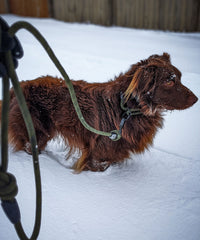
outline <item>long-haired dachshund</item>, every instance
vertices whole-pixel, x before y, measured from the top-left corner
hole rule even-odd
[[[113,80],[105,83],[88,83],[84,81],[72,81],[82,113],[87,123],[96,129],[109,132],[114,129],[118,129],[124,113],[121,102],[123,98],[123,105],[128,109],[139,109],[140,114],[127,118],[122,129],[122,138],[117,141],[113,141],[107,137],[95,134],[85,129],[79,120],[73,106],[67,87],[62,79],[55,78],[48,76],[39,78],[35,80],[21,82],[21,86],[30,111],[36,132],[39,151],[44,150],[47,144],[47,142],[58,135],[62,136],[67,146],[71,147],[70,153],[77,149],[81,152],[81,156],[74,165],[75,171],[80,172],[84,170],[99,171],[103,171],[108,168],[111,164],[121,162],[128,158],[131,153],[140,153],[150,146],[158,129],[162,127],[163,123],[162,113],[166,110],[183,110],[193,105],[199,99],[187,88],[181,84],[181,73],[176,67],[171,64],[170,57],[166,52],[162,55],[152,55],[147,59],[131,66],[131,67],[125,74],[121,74]],[[13,146],[16,151],[23,150],[31,154],[31,149],[27,132],[13,89],[10,89],[9,135],[9,143]]]

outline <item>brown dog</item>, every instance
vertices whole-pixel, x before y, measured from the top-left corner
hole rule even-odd
[[[118,141],[113,141],[106,137],[97,135],[89,131],[83,127],[78,118],[71,101],[68,89],[63,80],[47,76],[30,81],[21,82],[21,86],[27,102],[33,121],[36,132],[39,151],[43,150],[47,144],[47,142],[56,136],[61,134],[67,145],[71,147],[70,153],[77,148],[82,154],[73,167],[78,172],[84,170],[103,171],[112,164],[120,162],[128,158],[131,152],[136,153],[140,153],[151,144],[158,128],[161,128],[163,122],[162,113],[164,110],[185,109],[193,105],[199,99],[187,88],[181,84],[181,74],[179,70],[171,64],[169,55],[165,52],[162,56],[154,55],[145,60],[134,65],[124,74],[122,74],[114,80],[104,83],[97,83],[91,84],[84,81],[73,81],[75,91],[83,115],[87,123],[96,129],[109,132],[114,129],[118,129],[123,116],[124,111],[120,104],[122,95],[127,109],[139,109],[140,114],[136,116],[132,116],[127,119],[122,130],[122,138]],[[10,90],[9,137],[9,143],[12,144],[16,151],[23,150],[31,153],[30,145],[26,129],[13,89]]]

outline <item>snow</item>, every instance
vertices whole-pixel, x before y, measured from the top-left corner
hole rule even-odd
[[[153,148],[140,155],[133,156],[127,162],[119,166],[114,166],[102,173],[84,172],[80,174],[76,174],[69,168],[74,160],[73,158],[65,163],[63,142],[52,141],[40,156],[43,199],[42,222],[40,234],[38,239],[43,240],[65,239],[88,240],[130,240],[134,239],[145,240],[200,240],[200,123],[200,100],[190,109],[166,113],[164,127],[156,136]],[[153,54],[170,53],[173,64],[182,71],[182,82],[200,98],[200,33],[177,33],[157,31],[138,30],[118,27],[104,27],[87,24],[65,23],[50,19],[42,19],[24,18],[11,15],[3,15],[9,24],[21,20],[25,20],[33,24],[47,39],[51,47],[71,78],[76,79],[84,79],[90,82],[100,82],[108,80],[128,69],[130,65]],[[34,222],[35,200],[35,189],[32,162],[31,156],[23,152],[13,153],[10,149],[9,154],[9,171],[16,176],[19,189],[17,197],[21,212],[23,226],[27,234],[31,234]],[[22,43],[25,53],[19,64],[17,71],[20,80],[33,79],[42,75],[61,76],[51,62],[42,48],[28,32],[21,30],[17,35]],[[0,240],[13,240],[17,238],[14,228],[0,208]]]

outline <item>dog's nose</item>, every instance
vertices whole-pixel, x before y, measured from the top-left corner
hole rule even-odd
[[[198,100],[198,98],[192,93],[188,98],[188,102],[189,106],[191,106],[197,102]]]

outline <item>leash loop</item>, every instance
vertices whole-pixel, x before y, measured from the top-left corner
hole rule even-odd
[[[2,102],[1,125],[1,154],[0,177],[0,197],[2,201],[1,205],[5,213],[9,219],[14,225],[16,231],[18,235],[21,240],[36,240],[39,234],[41,223],[41,181],[38,157],[37,141],[36,139],[35,130],[33,126],[32,119],[30,114],[16,74],[15,69],[18,64],[17,59],[23,56],[23,50],[20,43],[16,37],[17,36],[10,36],[8,31],[10,29],[5,21],[0,17],[0,76],[3,80],[3,98]],[[21,224],[20,217],[20,212],[19,207],[15,198],[18,190],[15,177],[11,174],[7,173],[8,163],[8,123],[9,101],[9,78],[12,82],[13,86],[16,97],[26,126],[29,138],[31,144],[33,160],[35,178],[36,194],[36,214],[34,228],[31,236],[29,239],[26,235]],[[6,40],[10,43],[7,45]]]

